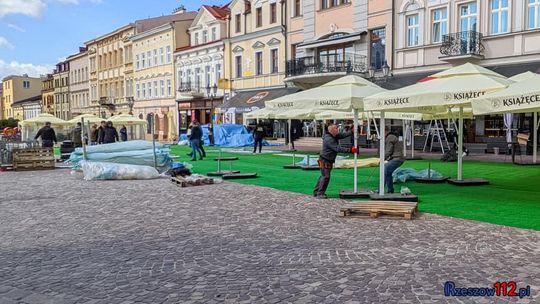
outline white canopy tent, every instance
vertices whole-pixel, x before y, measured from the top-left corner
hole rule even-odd
[[[66,121],[56,117],[54,115],[46,113],[42,113],[37,116],[20,122],[18,123],[21,127],[21,132],[22,140],[26,140],[31,137],[30,132],[35,133],[42,127],[43,127],[46,122],[51,122],[51,127],[56,128],[65,128],[68,124]]]
[[[457,180],[462,182],[463,124],[463,116],[464,108],[471,107],[471,99],[504,89],[514,81],[485,68],[469,63],[467,63],[430,76],[430,80],[418,83],[396,90],[384,92],[367,97],[364,102],[365,110],[372,111],[381,111],[381,125],[384,125],[384,112],[410,112],[431,114],[448,112],[450,115],[455,108],[459,109],[458,116],[459,120],[458,135],[458,161]],[[380,194],[384,195],[384,162],[381,162]],[[384,141],[381,141],[380,158],[384,159]]]
[[[132,115],[126,114],[121,114],[113,116],[109,119],[117,128],[122,125],[125,125],[130,128],[131,139],[137,138],[135,139],[144,139],[144,131],[143,127],[147,125],[147,121],[139,118]],[[135,136],[133,136],[133,128],[136,127]]]
[[[483,96],[472,101],[473,110],[476,115],[496,114],[507,113],[528,113],[533,112],[533,163],[537,163],[538,113],[540,110],[540,75],[536,75],[510,85],[507,89]]]

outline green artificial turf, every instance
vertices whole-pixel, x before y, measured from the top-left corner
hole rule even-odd
[[[518,166],[508,163],[465,161],[463,169],[464,178],[471,177],[480,177],[488,179],[491,183],[489,186],[459,187],[447,184],[422,184],[411,182],[396,185],[397,192],[404,185],[420,198],[419,211],[522,228],[532,229],[540,231],[540,166]],[[287,191],[311,194],[319,175],[319,171],[305,171],[297,169],[283,169],[282,166],[293,162],[291,157],[266,154],[249,155],[223,153],[223,156],[237,156],[241,158],[233,164],[233,168],[239,170],[243,173],[256,172],[259,178],[254,179],[237,180],[233,182],[264,186]],[[340,189],[352,189],[353,177],[353,169],[334,169],[327,193],[329,197],[337,197]],[[407,161],[401,168],[427,169],[429,161],[433,169],[447,176],[456,177],[457,163],[447,163],[436,160]],[[217,147],[206,147],[208,156],[205,160],[193,162],[193,172],[203,174],[217,169],[217,162],[212,159],[217,156]],[[378,189],[378,167],[359,169],[359,188]],[[181,156],[179,161],[190,161],[186,154],[190,150],[184,146],[172,146],[172,153]],[[223,163],[223,170],[228,169],[228,163]]]

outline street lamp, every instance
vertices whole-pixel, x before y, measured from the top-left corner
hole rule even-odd
[[[383,76],[386,78],[389,76],[390,68],[388,65],[387,61],[385,59],[384,64],[382,67]]]
[[[214,83],[214,84],[211,88],[209,84],[208,84],[206,88],[207,96],[210,97],[211,105],[211,116],[212,117],[214,113],[214,108],[213,101],[216,96],[218,87],[217,88],[217,84]],[[213,119],[211,118],[212,122],[213,124]]]
[[[367,75],[369,80],[375,83],[381,82],[385,82],[389,79],[387,78],[393,76],[390,67],[385,59],[383,66],[381,68],[382,76],[377,77],[376,74],[376,70],[373,64],[368,69],[367,71],[368,75]]]

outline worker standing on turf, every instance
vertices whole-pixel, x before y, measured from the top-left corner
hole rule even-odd
[[[344,148],[339,145],[339,140],[353,135],[352,132],[339,133],[337,125],[331,123],[328,127],[328,133],[325,134],[323,138],[323,145],[318,162],[321,173],[313,192],[315,198],[326,199],[327,197],[325,193],[329,184],[332,168],[338,153],[358,153],[358,149],[356,147],[348,148]]]
[[[395,133],[390,131],[389,127],[385,127],[385,134],[386,136],[385,141],[385,161],[388,161],[385,168],[385,181],[387,189],[387,193],[394,193],[393,176],[393,172],[401,166],[404,162],[405,158],[403,154],[403,144],[399,140]]]

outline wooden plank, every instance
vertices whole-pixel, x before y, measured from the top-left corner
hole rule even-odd
[[[343,217],[345,216],[358,215],[368,215],[372,218],[377,218],[382,215],[401,216],[410,221],[414,216],[417,207],[417,203],[403,202],[396,202],[388,201],[383,203],[379,202],[360,202],[348,203],[341,207],[339,215]]]

